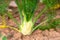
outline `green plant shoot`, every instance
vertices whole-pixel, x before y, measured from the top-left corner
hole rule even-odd
[[[54,16],[55,10],[51,10],[50,8],[58,2],[55,2],[56,0],[51,1],[53,0],[45,0],[42,2],[46,5],[45,6],[37,16],[35,18],[34,15],[36,10],[39,2],[39,0],[15,0],[15,1],[17,5],[20,17],[21,21],[21,23],[20,24],[16,22],[11,14],[8,14],[11,19],[13,19],[18,26],[20,32],[24,35],[29,35],[35,30],[38,28],[40,28],[38,27],[48,22],[53,19],[55,15]],[[41,17],[42,14],[46,12],[47,11],[48,11],[47,14],[49,15],[46,20],[42,22],[36,26],[34,26],[34,25],[38,19],[40,17]],[[52,4],[53,4],[53,5],[52,6]],[[53,14],[52,15],[52,13],[53,13]],[[51,16],[51,17],[50,18],[50,16]],[[34,20],[33,21],[33,19],[34,19]]]

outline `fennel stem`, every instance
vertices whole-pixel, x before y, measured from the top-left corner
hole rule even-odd
[[[18,8],[19,14],[21,16],[19,16],[21,20],[21,25],[23,21],[22,13],[22,9],[21,11],[20,8],[21,10],[20,5],[18,1],[19,0],[15,0],[16,3]]]
[[[45,7],[45,8],[40,11],[42,12],[39,12],[39,13],[35,19],[34,18],[33,24],[37,21],[40,16],[41,18],[41,16],[47,9],[47,7]]]

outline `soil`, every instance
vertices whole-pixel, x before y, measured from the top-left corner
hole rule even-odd
[[[18,32],[14,30],[7,28],[5,29],[0,29],[0,32],[8,38],[8,40],[60,40],[60,29],[55,29],[57,30],[52,29],[43,31],[41,30],[37,30],[30,35],[27,35],[25,36]]]
[[[8,40],[60,40],[60,28],[56,28],[56,29],[49,29],[49,30],[44,30],[43,32],[42,30],[36,30],[36,31],[34,31],[31,35],[27,35],[26,36],[20,33],[20,32],[18,32],[9,28],[5,28],[5,29],[0,29],[0,32],[7,37]],[[16,5],[12,7],[10,6],[9,8],[12,9],[10,11],[14,11],[14,12],[12,12],[13,14],[12,15],[18,20],[18,22],[20,22],[19,15],[16,9],[17,7],[15,7]],[[10,18],[7,19],[8,21],[7,22],[8,25],[12,26],[17,28],[17,25]],[[60,10],[57,10],[57,15],[56,18],[60,18]],[[42,17],[37,21],[36,24],[39,23],[41,20],[40,19],[42,19],[44,16],[43,14]],[[41,10],[40,8],[38,11],[36,11],[36,13],[39,12],[39,10]],[[1,37],[0,40],[2,40]],[[41,7],[40,7],[41,8]],[[43,8],[43,7],[42,7]]]

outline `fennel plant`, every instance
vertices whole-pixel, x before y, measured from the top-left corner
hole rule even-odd
[[[35,31],[36,29],[39,29],[41,27],[42,28],[43,24],[44,26],[48,26],[49,27],[50,24],[49,24],[51,20],[53,20],[56,15],[55,15],[55,10],[50,8],[53,7],[57,3],[56,0],[45,0],[43,2],[45,4],[45,7],[41,10],[41,12],[39,12],[39,14],[36,17],[34,17],[35,11],[36,11],[37,7],[38,6],[39,0],[15,0],[16,3],[17,4],[18,10],[19,12],[21,23],[18,23],[17,20],[15,18],[13,18],[12,14],[8,12],[8,15],[18,25],[19,30],[23,35],[30,35],[32,32]],[[47,11],[46,16],[47,16],[47,19],[42,22],[36,26],[33,25],[35,24],[39,17],[41,17],[41,15]],[[33,19],[35,19],[33,20]],[[45,24],[45,25],[44,24]],[[47,25],[48,24],[48,25]]]
[[[22,34],[27,35],[31,34],[34,28],[33,28],[35,23],[38,18],[42,13],[37,16],[36,19],[33,20],[35,10],[36,10],[37,5],[39,2],[39,0],[15,0],[16,4],[17,4],[19,13],[20,15],[21,23],[19,27],[19,31],[20,30]],[[44,12],[46,9],[46,8],[42,11]],[[19,2],[20,2],[20,3],[19,4]]]

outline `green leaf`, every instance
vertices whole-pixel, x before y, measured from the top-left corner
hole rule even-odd
[[[50,25],[53,27],[58,27],[56,26],[60,25],[60,18],[56,19],[52,20],[54,21],[50,21]]]
[[[21,24],[23,20],[22,11],[22,7],[23,9],[21,0],[15,0],[16,3],[18,8],[19,14],[21,16],[19,16],[21,20]]]
[[[0,15],[2,15],[6,13],[8,5],[10,1],[11,0],[0,0]]]
[[[49,19],[48,23],[49,22],[56,16],[56,11],[54,10],[50,10],[46,13],[46,17],[48,18],[45,19]]]
[[[24,18],[26,18],[26,21],[29,21],[32,17],[34,15],[34,11],[35,11],[37,4],[39,0],[21,0],[19,1],[19,0],[15,0],[16,3],[16,2],[20,10],[20,12],[22,12],[23,11],[23,13],[21,13],[21,17],[23,15]],[[21,2],[19,3],[19,2]],[[20,4],[20,3],[22,3]]]
[[[7,37],[5,36],[3,36],[2,40],[7,40]]]
[[[43,0],[43,2],[46,6],[51,8],[52,7],[59,2],[57,1],[59,0]]]

